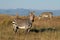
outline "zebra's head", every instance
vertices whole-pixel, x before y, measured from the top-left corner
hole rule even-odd
[[[29,15],[29,17],[30,21],[34,22],[34,20],[35,16],[33,12],[32,11]]]

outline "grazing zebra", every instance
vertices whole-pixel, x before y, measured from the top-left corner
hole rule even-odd
[[[18,29],[25,29],[27,33],[28,32],[29,32],[32,26],[32,23],[34,19],[34,15],[32,15],[32,13],[28,16],[30,17],[26,19],[18,18],[14,19],[13,23],[12,21],[13,25],[13,28],[16,33]]]
[[[49,19],[53,18],[53,13],[51,12],[43,12],[40,16],[39,14],[39,19],[44,18],[49,18]]]

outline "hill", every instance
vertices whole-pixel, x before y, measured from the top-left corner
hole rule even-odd
[[[16,8],[18,9],[0,9],[0,14],[6,14],[15,15],[16,13],[20,13],[18,14],[23,16],[24,15],[28,15],[31,11],[35,11],[35,15],[39,15],[43,12],[53,12],[54,16],[60,16],[60,10],[36,10],[30,9],[26,9],[20,8],[22,9]]]

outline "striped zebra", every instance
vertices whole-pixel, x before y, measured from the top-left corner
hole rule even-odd
[[[13,25],[13,28],[16,33],[18,29],[23,29],[27,31],[25,32],[29,32],[31,30],[32,24],[34,21],[34,16],[31,12],[29,16],[27,19],[18,18],[14,19],[13,23],[12,21]]]

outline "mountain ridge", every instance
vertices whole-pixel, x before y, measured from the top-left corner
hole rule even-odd
[[[24,16],[24,15],[28,15],[31,11],[33,11],[35,12],[35,16],[36,14],[37,16],[41,14],[43,12],[53,12],[54,16],[60,16],[60,10],[38,10],[34,9],[36,10],[32,9],[26,9],[20,8],[22,9],[18,8],[16,9],[0,9],[0,14],[5,14],[16,15],[14,14],[19,13],[19,15]]]

